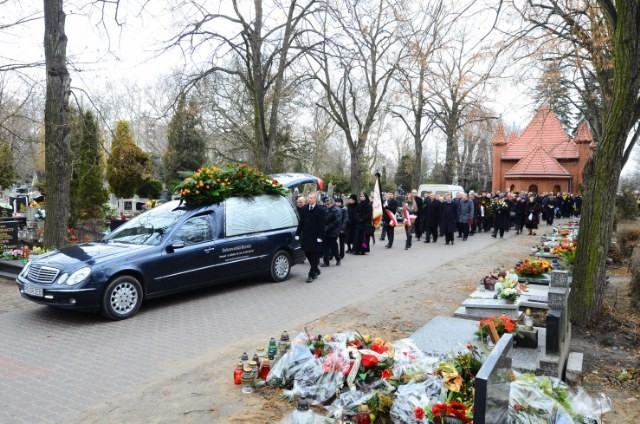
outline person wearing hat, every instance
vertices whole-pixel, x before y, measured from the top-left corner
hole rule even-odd
[[[314,191],[308,194],[308,206],[303,209],[295,236],[296,240],[300,240],[302,249],[310,265],[309,273],[306,282],[310,283],[320,275],[320,271],[318,266],[322,249],[322,243],[325,236],[325,213],[322,206],[317,204],[317,195]]]

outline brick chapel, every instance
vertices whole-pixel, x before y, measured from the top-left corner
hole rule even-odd
[[[535,192],[563,192],[578,193],[583,180],[582,173],[588,159],[595,146],[588,123],[583,120],[579,125],[573,138],[567,134],[548,104],[543,104],[520,136],[512,132],[507,138],[503,124],[498,124],[492,143],[493,151],[493,168],[492,191]]]

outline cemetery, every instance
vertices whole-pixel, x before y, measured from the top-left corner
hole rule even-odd
[[[571,351],[571,324],[569,320],[568,300],[572,278],[569,264],[559,265],[559,256],[544,258],[555,262],[551,268],[537,278],[518,275],[512,270],[497,269],[489,275],[497,280],[484,278],[451,317],[439,316],[432,319],[406,339],[387,341],[354,331],[314,337],[305,330],[291,341],[283,339],[273,346],[269,373],[262,379],[249,377],[253,363],[247,358],[237,366],[245,370],[241,383],[243,393],[281,388],[283,395],[299,407],[281,421],[288,423],[325,422],[346,423],[405,422],[428,423],[600,423],[603,415],[611,409],[611,400],[602,394],[589,394],[579,387],[583,374],[583,353]],[[564,239],[576,235],[577,225],[573,222],[565,228],[554,229],[552,234],[543,236],[541,243],[546,243],[562,230]],[[512,300],[503,297],[510,286],[519,292]],[[537,246],[531,255],[538,257]]]

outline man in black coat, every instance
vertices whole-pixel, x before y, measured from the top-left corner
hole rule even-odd
[[[391,248],[393,244],[394,240],[394,232],[395,228],[391,224],[391,219],[388,215],[386,211],[388,211],[395,216],[398,207],[398,203],[395,199],[395,194],[392,190],[387,193],[387,198],[383,204],[382,225],[382,233],[381,240],[384,240],[385,235],[387,235],[388,241],[386,248]]]
[[[308,195],[308,206],[302,212],[296,234],[296,239],[301,240],[301,246],[310,265],[310,270],[306,282],[310,283],[320,275],[319,265],[319,261],[322,250],[322,244],[325,234],[325,212],[322,206],[317,204],[317,194],[313,192]]]
[[[424,202],[428,205],[426,206],[425,223],[426,228],[425,237],[425,243],[431,243],[430,239],[433,238],[433,243],[437,242],[439,223],[440,225],[441,207],[442,203],[438,200],[434,193],[429,193],[429,202]]]

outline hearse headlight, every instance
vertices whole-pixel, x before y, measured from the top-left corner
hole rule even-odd
[[[68,285],[76,285],[88,278],[91,273],[91,268],[89,267],[83,267],[73,273],[67,278],[66,283]]]
[[[26,276],[28,273],[30,267],[32,263],[30,260],[23,268],[19,275],[22,277],[26,277]]]

